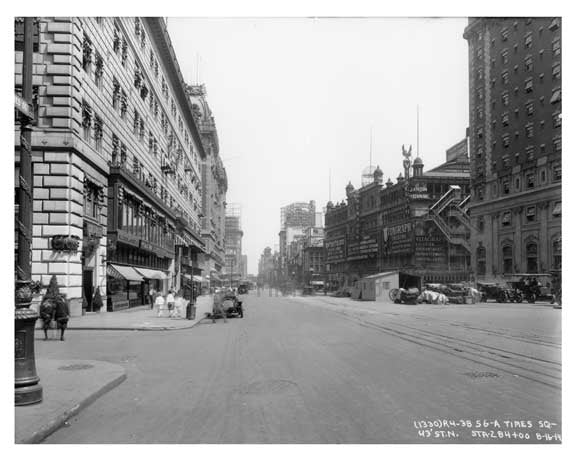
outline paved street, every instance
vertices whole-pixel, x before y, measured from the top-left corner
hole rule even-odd
[[[254,293],[246,296],[246,318],[214,323],[204,321],[192,329],[171,331],[70,331],[66,341],[36,341],[37,355],[48,358],[104,360],[126,367],[127,380],[88,407],[44,443],[499,443],[558,443],[561,413],[560,312],[547,305],[484,304],[473,306],[428,306],[378,305],[328,297],[298,298],[269,297],[267,292],[258,298]]]

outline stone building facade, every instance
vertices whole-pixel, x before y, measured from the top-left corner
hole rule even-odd
[[[562,175],[561,112],[561,18],[471,18],[464,34],[469,46],[469,114],[472,193],[470,207],[470,216],[476,230],[471,236],[472,266],[479,280],[497,278],[515,273],[539,273],[561,269],[561,179]]]
[[[202,221],[202,235],[206,247],[202,259],[202,279],[208,281],[212,287],[221,286],[223,270],[225,263],[225,227],[227,180],[226,171],[219,153],[219,142],[214,117],[207,101],[205,85],[188,85],[187,90],[195,117],[201,133],[204,149],[206,156],[202,162]]]
[[[176,58],[163,20],[159,18],[64,17],[42,18],[37,19],[37,45],[34,56],[34,78],[36,119],[32,136],[34,187],[32,261],[32,277],[46,285],[52,275],[56,275],[61,289],[70,299],[72,315],[80,315],[84,298],[84,307],[90,309],[94,291],[98,288],[112,310],[121,309],[145,302],[148,289],[153,286],[159,289],[179,288],[183,251],[202,252],[205,247],[200,234],[201,186],[201,164],[205,154]],[[19,43],[19,23],[16,19],[15,86],[17,93],[21,85],[22,59]],[[19,146],[15,144],[17,172],[19,161]]]

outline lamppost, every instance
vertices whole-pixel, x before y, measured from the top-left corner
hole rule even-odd
[[[32,175],[31,152],[32,123],[33,115],[31,108],[32,99],[33,51],[34,18],[27,16],[24,20],[24,41],[22,75],[22,98],[16,98],[20,113],[20,163],[18,197],[19,212],[16,226],[18,233],[18,248],[16,272],[15,303],[15,406],[26,405],[42,402],[43,394],[36,370],[34,347],[34,331],[35,323],[38,317],[36,311],[30,307],[33,295],[31,284],[31,237],[33,212],[32,207]]]

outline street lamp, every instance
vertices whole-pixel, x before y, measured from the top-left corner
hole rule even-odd
[[[27,16],[24,20],[24,42],[22,76],[22,100],[16,99],[20,107],[21,122],[20,133],[20,163],[18,197],[18,203],[19,207],[17,227],[18,233],[18,248],[16,274],[15,303],[15,406],[26,405],[42,402],[43,393],[36,370],[34,347],[34,334],[35,324],[38,316],[35,310],[30,307],[33,295],[31,284],[31,240],[33,215],[32,204],[32,187],[31,140],[33,114],[31,110],[32,94],[33,59],[33,34],[34,18]]]

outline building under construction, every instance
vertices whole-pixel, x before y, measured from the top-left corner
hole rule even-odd
[[[225,220],[225,254],[224,285],[237,286],[242,277],[242,242],[243,232],[241,226],[241,208],[239,204],[227,204]]]

